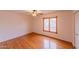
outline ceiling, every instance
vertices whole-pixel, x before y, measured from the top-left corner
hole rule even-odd
[[[37,10],[38,14],[39,13],[47,14],[46,13],[56,12],[58,10]],[[26,12],[31,12],[32,14],[33,10],[26,10]]]
[[[40,13],[45,14],[57,12],[62,11],[69,11],[74,12],[74,10],[37,10],[37,13]],[[34,11],[32,10],[4,10],[0,11],[1,12],[7,12],[5,11],[10,12],[15,12],[20,13],[29,14],[29,15]]]
[[[74,10],[37,10],[37,13],[40,13],[45,14],[57,12],[62,11],[71,11],[72,12]],[[25,12],[30,13],[34,12],[32,11],[34,10],[25,10]]]
[[[59,10],[40,10],[43,14],[50,13],[58,11]]]

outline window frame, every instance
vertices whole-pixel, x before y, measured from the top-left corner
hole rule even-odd
[[[58,33],[57,30],[57,18],[59,17],[56,16],[54,17],[44,17],[43,20],[43,32],[45,32],[56,33],[57,34]],[[50,18],[56,18],[56,32],[54,32],[50,31]],[[47,31],[48,30],[44,30],[44,19],[48,19],[49,21],[49,30]]]

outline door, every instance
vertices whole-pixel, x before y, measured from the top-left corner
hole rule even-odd
[[[78,11],[75,15],[75,47],[78,48],[79,48],[79,13]]]

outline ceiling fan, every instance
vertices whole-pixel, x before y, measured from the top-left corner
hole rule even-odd
[[[33,16],[43,15],[42,11],[38,10],[29,10],[28,12]]]

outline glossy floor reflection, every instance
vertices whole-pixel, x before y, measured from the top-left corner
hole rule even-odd
[[[43,48],[47,48],[45,49],[49,48],[47,49],[51,48],[52,48],[52,49],[57,47],[56,43],[49,41],[51,40],[46,40],[46,38],[43,42]]]
[[[37,34],[33,33],[31,34],[17,38],[3,42],[0,43],[0,48],[9,49],[69,49],[67,48],[72,49],[73,48],[72,44],[67,42],[56,39],[51,38]]]

